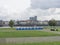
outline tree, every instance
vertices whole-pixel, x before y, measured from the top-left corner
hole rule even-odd
[[[55,31],[55,27],[57,23],[56,20],[53,19],[48,22],[49,26],[51,26]]]
[[[14,21],[12,20],[9,21],[9,26],[12,28],[14,25]]]
[[[56,20],[53,19],[48,22],[49,26],[56,26],[57,23]]]

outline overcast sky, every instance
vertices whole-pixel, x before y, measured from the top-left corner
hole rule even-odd
[[[1,19],[4,20],[11,20],[9,19],[18,20],[26,20],[31,16],[38,16],[38,20],[49,20],[53,18],[57,20],[60,20],[60,0],[0,0],[0,21]]]
[[[27,10],[25,9],[30,7],[30,0],[0,0],[0,19],[6,20],[15,19],[21,19],[21,13],[25,11],[23,10]],[[24,16],[24,15],[23,14],[23,16]]]
[[[54,8],[60,8],[60,0],[31,0],[32,4],[31,4],[33,8],[39,8],[43,9]]]

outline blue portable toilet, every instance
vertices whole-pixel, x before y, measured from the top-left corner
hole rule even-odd
[[[44,28],[42,27],[21,27],[19,28],[19,27],[15,29],[17,30],[42,30]]]
[[[33,27],[31,27],[31,30],[33,30]]]
[[[22,30],[25,30],[25,26],[24,29]]]
[[[31,29],[34,30],[34,27]]]
[[[21,28],[18,29],[21,30]]]
[[[31,30],[34,28],[30,27],[30,31]]]
[[[24,28],[21,29],[24,30]]]
[[[18,28],[16,28],[16,30],[21,30]]]
[[[27,28],[24,29],[27,30]]]
[[[27,30],[30,30],[29,26],[28,28],[27,26]]]
[[[36,30],[40,30],[39,27],[36,27]]]
[[[26,29],[28,30],[30,28],[27,27]]]
[[[37,30],[37,28],[34,29]]]

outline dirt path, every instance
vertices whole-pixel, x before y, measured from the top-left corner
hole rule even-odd
[[[7,43],[26,43],[39,42],[51,42],[56,41],[60,41],[60,36],[53,36],[51,37],[29,37],[17,38],[4,38],[0,39],[0,43],[4,43],[2,42]]]

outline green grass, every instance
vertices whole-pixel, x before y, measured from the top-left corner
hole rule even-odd
[[[39,43],[29,43],[17,44],[3,44],[6,45],[60,45],[60,42],[41,42]],[[1,45],[2,45],[2,44],[1,43]]]
[[[35,31],[37,30],[33,31],[35,30],[28,31],[30,30],[20,31],[21,30],[18,31],[14,28],[0,28],[0,38],[4,38],[8,37],[6,38],[11,37],[35,37],[48,36],[60,36],[60,34],[57,34],[50,32],[38,31],[39,30]],[[51,28],[49,26],[47,27],[46,25],[44,28],[45,30]],[[58,28],[60,29],[59,26]]]
[[[14,28],[0,28],[0,30],[17,30]]]
[[[0,38],[13,37],[35,37],[48,36],[60,36],[60,34],[57,34],[49,32],[37,31],[11,31],[9,32],[0,32]]]
[[[42,26],[46,29],[50,29],[52,27],[50,26]],[[55,26],[55,28],[60,29],[60,26]]]
[[[43,26],[45,30],[46,29],[50,30],[52,27],[50,26]],[[54,28],[58,29],[59,32],[60,30],[60,26],[55,26]]]
[[[0,28],[0,30],[17,30],[14,28]],[[43,26],[44,29],[51,29],[51,27],[49,26]],[[54,27],[60,31],[60,26],[56,26]]]

